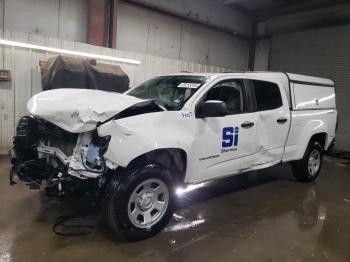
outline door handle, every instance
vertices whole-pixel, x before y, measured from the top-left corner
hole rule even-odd
[[[285,118],[281,117],[282,118],[277,119],[277,123],[282,124],[286,123],[288,120],[289,119]]]
[[[241,124],[242,129],[243,128],[249,128],[253,126],[254,126],[254,122],[251,122],[247,121]]]

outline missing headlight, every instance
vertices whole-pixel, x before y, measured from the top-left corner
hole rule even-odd
[[[104,169],[105,165],[103,156],[107,149],[110,140],[110,136],[102,137],[100,137],[96,134],[95,133],[90,143],[86,152],[85,161],[86,166],[92,169],[99,170]]]

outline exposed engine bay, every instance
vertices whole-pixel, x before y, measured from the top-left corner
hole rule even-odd
[[[91,185],[94,190],[101,188],[104,185],[108,171],[115,169],[117,166],[104,160],[103,155],[107,149],[110,137],[98,137],[96,130],[85,132],[79,134],[66,131],[55,125],[44,120],[28,116],[24,116],[19,121],[16,130],[16,134],[13,140],[13,154],[12,159],[13,169],[11,173],[11,182],[15,174],[32,189],[39,189],[43,180],[46,180],[47,191],[58,196],[63,196],[66,191],[71,191],[78,187]],[[74,182],[79,179],[79,183]],[[87,183],[80,183],[83,181]]]
[[[30,115],[22,117],[17,124],[16,133],[13,139],[12,162],[12,171],[10,175],[10,183],[14,184],[13,178],[16,175],[32,189],[39,189],[44,181],[46,181],[46,192],[61,197],[67,192],[81,189],[87,193],[98,194],[105,184],[108,176],[119,166],[126,167],[110,160],[104,156],[108,149],[113,131],[101,135],[98,130],[113,120],[117,120],[137,115],[166,110],[162,103],[154,100],[144,100],[123,94],[106,92],[98,90],[78,89],[56,89],[39,93],[31,98],[27,105]],[[130,130],[115,123],[123,132],[130,133]]]

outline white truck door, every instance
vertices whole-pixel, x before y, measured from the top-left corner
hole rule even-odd
[[[275,83],[257,80],[251,80],[252,87],[256,102],[257,124],[257,131],[259,135],[259,139],[257,140],[258,146],[258,153],[254,165],[261,165],[275,163],[281,161],[290,125],[290,113],[287,96],[283,88],[281,88]]]
[[[191,181],[201,181],[241,172],[250,167],[253,162],[253,154],[257,152],[256,139],[257,135],[256,116],[255,112],[249,112],[246,93],[244,86],[244,81],[239,79],[228,79],[220,82],[214,85],[202,98],[198,103],[205,101],[214,100],[224,101],[227,105],[228,113],[225,117],[217,117],[195,118],[197,130],[194,146],[195,155],[194,153],[193,165],[194,174]]]

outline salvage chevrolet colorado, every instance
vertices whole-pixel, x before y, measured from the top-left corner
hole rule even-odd
[[[49,191],[61,197],[68,192],[78,188],[103,196],[107,220],[112,229],[132,240],[139,240],[155,235],[166,225],[173,213],[177,190],[215,179],[269,167],[280,163],[291,162],[296,180],[304,182],[313,181],[320,174],[323,152],[334,143],[337,121],[334,83],[330,80],[321,78],[285,73],[263,72],[167,75],[153,78],[122,94],[95,90],[73,89],[59,89],[42,92],[32,97],[27,104],[30,115],[23,117],[19,120],[13,142],[12,174],[11,179],[16,175],[32,188],[40,188],[42,181],[46,179],[46,186]]]

